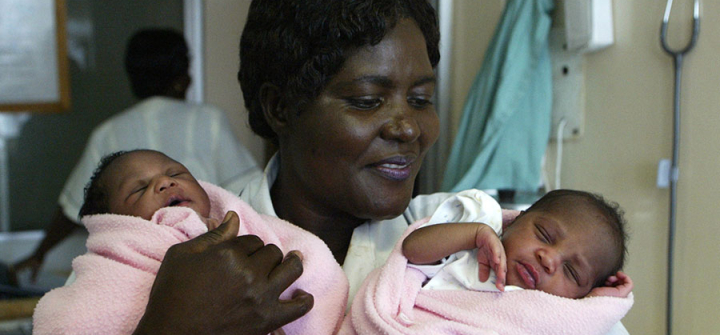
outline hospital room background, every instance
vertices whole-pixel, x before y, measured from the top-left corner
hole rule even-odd
[[[624,207],[629,230],[629,259],[624,270],[634,279],[635,305],[622,321],[631,334],[661,334],[666,332],[666,317],[670,190],[658,185],[658,162],[672,157],[674,72],[672,59],[660,45],[660,27],[667,2],[652,0],[611,0],[613,44],[594,52],[566,54],[569,63],[552,76],[573,78],[570,91],[554,95],[555,103],[572,101],[573,124],[567,126],[560,150],[554,134],[547,146],[544,174],[552,185],[601,193]],[[9,224],[0,235],[0,260],[7,264],[26,256],[42,236],[42,228],[50,221],[62,185],[80,155],[90,130],[102,120],[134,103],[120,60],[129,35],[143,26],[169,26],[184,30],[192,48],[195,84],[187,99],[208,102],[226,111],[238,138],[262,164],[269,158],[266,145],[248,128],[236,71],[238,64],[238,41],[250,1],[222,0],[158,0],[134,4],[124,1],[66,0],[72,106],[64,113],[3,113],[3,154],[9,186]],[[720,205],[720,94],[715,93],[720,87],[720,46],[715,36],[720,30],[720,1],[703,1],[701,31],[697,44],[684,58],[680,105],[682,112],[680,132],[672,291],[672,332],[676,334],[720,334],[720,290],[712,283],[720,278]],[[423,191],[438,190],[449,151],[460,128],[462,110],[508,0],[439,0],[444,58],[439,69],[438,101],[444,133],[418,184]],[[72,257],[84,251],[82,233],[76,233],[48,256],[40,281],[53,286],[67,275]],[[693,0],[675,0],[667,35],[670,46],[680,49],[687,44],[692,33]],[[3,298],[0,302],[0,334],[28,318],[14,303]],[[557,0],[553,17],[553,32],[563,29],[562,0]],[[6,131],[13,122],[19,132]]]

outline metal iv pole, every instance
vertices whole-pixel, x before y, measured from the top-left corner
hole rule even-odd
[[[668,0],[661,26],[660,38],[662,47],[674,60],[675,80],[674,79],[673,132],[673,147],[672,160],[670,174],[670,201],[669,226],[667,271],[667,297],[666,320],[666,334],[670,335],[672,332],[672,289],[674,244],[677,189],[677,183],[679,175],[678,163],[679,153],[680,125],[680,93],[683,57],[694,47],[697,41],[699,33],[700,17],[699,0],[694,0],[693,23],[693,29],[690,42],[682,49],[677,50],[671,49],[667,42],[667,28],[673,0]]]

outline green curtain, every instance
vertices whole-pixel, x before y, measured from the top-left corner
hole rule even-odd
[[[550,15],[554,5],[552,0],[509,0],[485,56],[482,66],[468,95],[458,133],[454,142],[445,171],[442,188],[446,191],[457,191],[471,188],[486,189],[509,189],[535,191],[540,184],[541,162],[550,136],[552,101],[552,74],[548,38],[551,22]]]

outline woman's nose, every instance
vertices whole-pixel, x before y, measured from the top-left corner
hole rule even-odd
[[[560,264],[559,255],[557,252],[551,249],[539,249],[536,253],[536,257],[538,261],[543,268],[544,271],[549,274],[553,274],[556,270],[558,265]]]
[[[412,111],[402,111],[397,115],[396,115],[384,125],[381,134],[382,137],[387,140],[405,142],[414,142],[419,138],[421,131],[418,123],[416,119],[412,114]]]
[[[174,178],[166,176],[159,176],[155,186],[156,192],[161,192],[165,191],[169,188],[171,188],[177,186],[177,183]]]

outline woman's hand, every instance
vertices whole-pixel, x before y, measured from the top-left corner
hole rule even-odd
[[[479,266],[479,279],[482,283],[488,280],[490,273],[490,269],[494,270],[496,274],[496,286],[500,291],[504,291],[507,269],[507,261],[503,245],[495,232],[490,226],[479,223],[475,235],[475,245],[478,249],[477,254],[477,259]]]
[[[280,300],[278,296],[302,274],[302,261],[299,252],[290,252],[284,259],[281,251],[275,245],[265,245],[258,237],[251,235],[237,237],[239,222],[237,213],[229,212],[220,227],[191,240],[171,247],[166,254],[153,285],[145,313],[134,334],[195,334],[199,333],[218,334],[267,334],[306,314],[313,307],[313,296],[301,290],[296,291],[291,300]]]
[[[596,296],[606,296],[623,298],[627,297],[632,290],[633,286],[633,282],[629,276],[621,271],[618,271],[617,274],[608,278],[605,284],[606,286],[593,288],[587,297]]]

